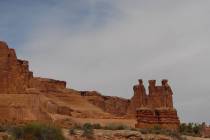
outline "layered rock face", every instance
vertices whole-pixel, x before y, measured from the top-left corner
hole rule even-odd
[[[139,108],[138,110],[137,108],[137,113],[136,118],[137,116],[137,121],[136,128],[153,128],[157,126],[162,127],[160,128],[172,129],[174,130],[178,128],[180,123],[179,120],[177,113],[178,112],[174,109],[167,109],[161,108],[155,109],[143,108]]]
[[[164,126],[169,123],[171,127],[178,126],[179,122],[176,111],[173,107],[172,96],[172,91],[166,80],[162,80],[162,86],[156,86],[154,80],[149,81],[149,94],[146,93],[142,80],[139,80],[139,84],[134,87],[134,95],[131,100],[122,98],[102,95],[97,92],[85,91],[80,92],[75,90],[66,88],[66,82],[62,81],[37,77],[34,77],[32,72],[29,69],[29,65],[27,61],[18,59],[14,50],[9,48],[6,43],[0,41],[0,113],[0,121],[19,121],[42,120],[51,120],[68,116],[89,118],[98,117],[103,118],[103,116],[108,116],[105,118],[123,117],[131,115],[136,116],[136,110],[138,107],[137,116],[138,123],[137,127],[144,127],[150,124],[149,126],[153,126],[157,124]]]
[[[130,100],[122,98],[110,96],[104,96],[99,93],[95,91],[89,92],[91,91],[82,91],[81,94],[82,95],[90,102],[94,105],[100,108],[104,111],[114,115],[120,117],[127,115],[127,110],[130,103]]]
[[[17,59],[17,57],[14,49],[10,49],[5,42],[0,42],[0,121],[17,121],[40,120],[51,120],[48,108],[43,105],[50,99],[48,99],[40,93],[46,93],[54,91],[58,91],[62,90],[66,88],[66,82],[62,81],[54,80],[50,79],[40,78],[33,77],[33,73],[29,70],[29,66],[27,61]],[[57,109],[55,113],[61,114],[65,114],[70,115],[71,110],[64,106],[57,105]]]
[[[30,82],[29,87],[31,88],[35,88],[41,90],[39,91],[48,92],[55,92],[59,90],[66,89],[66,83],[65,81],[61,81],[52,79],[48,79],[44,78],[35,77],[31,79]]]
[[[136,110],[137,108],[145,106],[147,103],[147,97],[145,88],[143,84],[143,81],[141,80],[139,80],[139,84],[134,86],[133,88],[134,92],[134,96],[131,99],[128,112],[130,114],[134,114],[132,115],[136,114]]]
[[[0,84],[0,94],[5,93],[11,93],[24,92],[27,87],[29,87],[29,82],[32,77],[32,72],[29,71],[28,67],[28,63],[27,61],[19,60],[17,58],[14,50],[13,49],[9,49],[6,43],[2,42],[0,42]]]
[[[28,61],[22,60],[17,59],[17,57],[14,49],[10,49],[5,42],[0,42],[0,90],[0,94],[5,93],[23,93],[29,88],[34,88],[45,91],[53,91],[66,88],[66,82],[64,81],[52,80],[54,79],[39,78],[33,77],[33,74],[29,69]]]
[[[130,111],[131,114],[135,114],[137,118],[137,122],[136,127],[139,128],[151,128],[157,125],[163,128],[172,129],[177,129],[179,126],[180,122],[176,111],[173,106],[173,102],[172,97],[173,93],[170,86],[168,85],[168,81],[166,80],[162,80],[162,85],[160,86],[156,86],[156,81],[154,80],[149,80],[149,85],[148,90],[149,88],[149,94],[146,94],[146,92],[142,80],[139,80],[139,84],[134,86],[134,95],[132,99],[131,98],[131,103],[129,107]]]
[[[0,122],[22,122],[34,120],[43,121],[50,121],[59,119],[63,118],[63,119],[71,117],[80,117],[89,118],[87,117],[103,118],[104,115],[106,119],[116,115],[122,115],[126,114],[129,100],[121,98],[115,97],[103,96],[95,92],[87,92],[88,96],[84,98],[80,96],[80,92],[75,90],[66,88],[66,82],[52,79],[41,78],[39,77],[34,77],[32,72],[29,70],[29,66],[28,62],[23,60],[19,60],[17,57],[14,49],[10,49],[5,42],[0,42],[0,107]]]

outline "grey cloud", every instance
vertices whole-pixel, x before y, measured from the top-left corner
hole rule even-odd
[[[155,79],[160,80],[163,78],[168,78],[174,91],[174,99],[175,105],[179,112],[182,121],[205,121],[210,123],[210,112],[208,112],[210,104],[208,101],[210,98],[209,78],[208,74],[210,70],[210,47],[209,49],[210,42],[209,38],[210,34],[210,22],[209,18],[210,12],[209,7],[210,1],[155,1],[131,1],[124,0],[119,1],[108,2],[113,6],[108,11],[104,8],[105,13],[109,11],[109,18],[105,18],[106,22],[100,26],[94,27],[96,20],[99,16],[94,16],[99,9],[94,10],[91,16],[80,23],[74,29],[61,19],[66,18],[65,8],[63,13],[53,16],[50,12],[44,15],[28,37],[26,42],[24,42],[23,47],[18,49],[20,56],[31,61],[31,69],[38,75],[59,79],[68,81],[70,87],[78,89],[97,90],[105,94],[125,97],[129,98],[133,95],[132,87],[139,78],[143,78],[145,82],[149,79]],[[52,22],[52,21],[62,20],[58,22]],[[97,1],[89,1],[93,3]]]

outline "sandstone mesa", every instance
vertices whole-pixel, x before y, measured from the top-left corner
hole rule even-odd
[[[176,110],[173,106],[173,101],[172,97],[173,93],[171,88],[169,85],[167,80],[163,80],[161,86],[156,86],[156,80],[149,80],[149,93],[147,94],[142,80],[139,80],[139,84],[133,87],[134,95],[131,99],[126,99],[118,97],[109,96],[105,96],[95,91],[79,91],[72,89],[66,87],[66,82],[62,81],[44,78],[36,77],[33,76],[33,72],[30,71],[28,61],[18,59],[14,49],[9,48],[7,44],[1,41],[0,44],[0,107],[0,122],[11,122],[42,121],[59,121],[66,120],[66,118],[95,118],[99,119],[130,118],[137,118],[136,127],[143,128],[154,127],[155,125],[159,125],[164,128],[171,129],[177,129],[180,123]]]

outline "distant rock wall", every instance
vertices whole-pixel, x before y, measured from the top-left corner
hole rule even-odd
[[[98,106],[100,108],[104,111],[114,115],[116,116],[120,116],[121,117],[127,115],[127,110],[130,103],[130,100],[122,98],[110,96],[104,96],[100,94],[95,91],[89,92],[91,91],[81,91],[81,95],[94,105]]]
[[[30,86],[28,87],[33,88],[35,88],[41,90],[39,91],[48,92],[52,92],[64,89],[66,88],[66,82],[64,81],[62,81],[50,79],[35,77],[31,79],[30,82]]]

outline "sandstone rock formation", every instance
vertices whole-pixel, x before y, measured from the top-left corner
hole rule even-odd
[[[80,96],[80,92],[75,90],[66,88],[66,82],[62,81],[44,78],[36,77],[33,76],[33,72],[29,71],[29,65],[27,61],[18,59],[14,49],[9,48],[5,42],[0,41],[0,107],[0,122],[17,122],[37,120],[42,121],[53,121],[59,119],[65,119],[70,117],[93,118],[101,118],[105,116],[111,117],[112,115],[125,114],[127,110],[126,109],[128,105],[126,99],[122,99],[115,97],[108,97],[96,95],[97,96],[89,96],[84,98]],[[113,106],[114,103],[117,106]]]
[[[152,127],[155,124],[160,124],[163,126],[167,123],[174,127],[178,126],[179,122],[176,111],[173,107],[172,96],[172,91],[166,80],[162,80],[162,86],[156,86],[154,80],[149,81],[149,94],[146,93],[142,80],[139,80],[139,84],[134,87],[134,95],[131,100],[117,97],[108,96],[104,96],[94,91],[78,91],[66,88],[66,82],[62,81],[44,78],[36,77],[33,76],[33,72],[30,71],[28,62],[24,60],[19,60],[16,55],[15,50],[8,47],[6,43],[0,41],[0,114],[0,122],[5,122],[9,121],[16,122],[37,120],[42,121],[57,121],[57,119],[64,119],[72,117],[77,118],[113,118],[118,117],[124,118],[129,116],[130,114],[135,116],[137,107],[137,118],[138,122],[137,127],[147,126],[149,121]]]
[[[17,59],[17,57],[14,49],[10,49],[5,42],[0,42],[0,88],[0,92],[1,94],[5,93],[3,94],[9,93],[7,94],[16,93],[23,93],[29,88],[34,88],[46,91],[53,91],[66,88],[66,82],[62,81],[54,80],[50,79],[40,78],[33,77],[33,74],[29,69],[28,61],[22,60]]]
[[[99,107],[100,108],[105,112],[107,112],[116,116],[121,117],[127,115],[128,105],[129,107],[130,101],[131,100],[118,97],[108,96],[104,96],[99,93],[95,91],[81,91],[81,95],[82,95],[90,102],[94,105]]]
[[[17,57],[14,49],[10,49],[5,42],[0,41],[0,99],[0,122],[10,121],[14,122],[19,121],[42,120],[53,120],[50,113],[54,113],[68,115],[70,116],[72,111],[69,107],[65,106],[61,106],[60,104],[56,104],[56,108],[54,112],[50,112],[52,108],[48,109],[50,108],[45,104],[50,100],[41,93],[56,92],[60,92],[66,88],[66,82],[50,79],[34,77],[32,72],[29,70],[29,66],[27,61],[17,59]]]
[[[136,127],[141,128],[150,128],[155,126],[158,125],[164,128],[171,129],[177,129],[180,123],[177,113],[177,112],[173,107],[173,102],[172,97],[173,93],[170,86],[168,85],[168,81],[164,79],[161,86],[156,86],[156,81],[154,80],[149,80],[149,85],[148,90],[149,88],[149,94],[146,94],[146,91],[143,84],[143,82],[140,78],[139,83],[139,84],[134,86],[134,95],[131,100],[131,103],[129,107],[130,111],[131,114],[135,114],[137,118],[137,122]]]
[[[27,61],[19,60],[17,58],[14,49],[9,49],[6,43],[2,42],[0,42],[0,84],[0,93],[3,94],[8,93],[12,93],[23,92],[29,85],[29,80],[31,79],[32,75],[32,74],[28,69],[28,63]]]
[[[30,79],[29,89],[30,88],[35,88],[40,90],[44,92],[54,92],[64,89],[66,89],[66,83],[65,81],[61,81],[52,79],[49,79],[37,77],[34,77]]]

